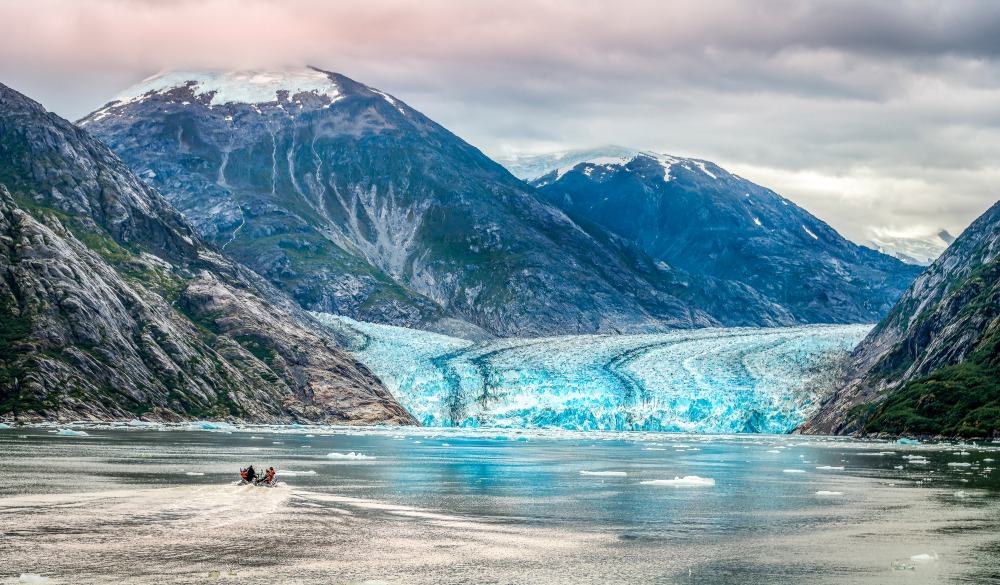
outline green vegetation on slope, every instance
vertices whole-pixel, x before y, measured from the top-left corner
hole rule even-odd
[[[994,336],[989,343],[983,346],[964,362],[943,368],[927,376],[910,382],[893,394],[876,409],[864,427],[866,433],[886,433],[900,435],[920,435],[970,437],[988,437],[1000,434],[1000,336]]]
[[[967,323],[985,323],[987,332],[982,335],[965,361],[938,369],[923,377],[910,381],[875,408],[870,404],[859,405],[850,414],[870,417],[862,428],[868,433],[973,437],[986,437],[1000,435],[1000,334],[989,325],[996,319],[1000,310],[1000,261],[995,260],[974,268],[969,276],[951,285],[947,300],[962,307],[952,322]],[[916,321],[918,325],[932,320],[946,303],[942,302],[921,314]]]

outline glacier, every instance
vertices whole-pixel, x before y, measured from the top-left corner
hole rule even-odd
[[[344,347],[379,376],[397,399],[425,426],[528,428],[560,428],[572,430],[630,430],[713,433],[783,433],[791,431],[813,411],[835,361],[858,344],[871,329],[871,325],[831,325],[784,328],[714,328],[639,335],[578,335],[542,338],[510,338],[476,342],[425,331],[361,322],[342,316],[314,313]]]

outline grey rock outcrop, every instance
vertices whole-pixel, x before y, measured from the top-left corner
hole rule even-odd
[[[103,144],[70,123],[46,112],[40,105],[0,83],[0,418],[185,420],[195,418],[235,419],[259,422],[321,422],[351,424],[412,424],[416,423],[370,371],[334,346],[309,316],[260,277],[206,245],[177,211],[138,178]]]

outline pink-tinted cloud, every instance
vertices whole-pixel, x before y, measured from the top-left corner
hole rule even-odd
[[[848,235],[862,241],[870,230],[924,223],[957,231],[998,197],[994,188],[1000,151],[1000,6],[994,2],[774,0],[766,3],[731,0],[459,0],[288,0],[0,0],[0,79],[69,118],[81,117],[127,86],[158,70],[176,68],[255,68],[308,63],[336,71],[395,94],[488,152],[615,143],[703,157],[736,166],[820,214]]]

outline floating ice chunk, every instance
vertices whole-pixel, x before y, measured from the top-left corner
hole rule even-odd
[[[833,491],[821,490],[816,492],[817,496],[827,497],[832,496],[838,496],[843,495],[843,492],[837,491]]]
[[[687,487],[709,487],[715,485],[715,480],[711,478],[704,478],[697,476],[686,476],[682,478],[676,476],[671,480],[650,480],[639,482],[643,485],[664,486]]]
[[[931,562],[939,560],[939,555],[936,553],[928,554],[924,554],[914,555],[910,557],[910,560],[916,562]]]
[[[33,573],[22,573],[19,577],[17,582],[20,584],[47,584],[55,582],[51,578],[45,577],[39,574]]]
[[[302,471],[288,470],[277,470],[276,473],[277,475],[288,476],[296,476],[315,475],[317,471],[311,470]]]
[[[88,436],[89,434],[85,431],[78,431],[70,429],[59,429],[56,434],[64,436]]]
[[[904,466],[900,465],[898,466],[894,466],[894,469],[899,470],[905,469],[904,468]]]
[[[342,453],[333,452],[328,454],[326,458],[333,459],[363,460],[366,459],[374,459],[374,457],[368,456],[360,453],[356,453],[352,451],[346,454]]]
[[[995,460],[991,458],[985,458],[981,461],[986,462],[992,462]]]
[[[591,471],[581,470],[579,475],[590,476],[597,476],[620,477],[626,477],[628,472],[618,471]]]
[[[281,441],[280,441],[273,441],[272,444],[276,445],[280,445],[285,443]]]
[[[235,430],[235,426],[226,422],[204,421],[197,421],[191,424],[192,428],[203,430],[213,430],[230,431]]]
[[[661,448],[647,447],[648,448],[643,448],[644,451],[663,451],[667,450],[665,448]]]
[[[133,419],[128,422],[127,425],[133,427],[153,427],[162,426],[158,423],[138,420],[139,419]]]
[[[442,447],[449,447],[452,446],[448,443],[442,443]]]
[[[885,451],[880,452],[865,452],[857,453],[858,456],[868,456],[877,457],[882,456],[895,455],[895,452]]]
[[[767,453],[780,453],[780,451],[778,450],[768,450]]]
[[[832,466],[827,465],[823,466],[817,466],[816,469],[819,470],[843,470],[846,468],[843,466]]]
[[[947,464],[948,466],[955,467],[969,467],[973,464],[965,462],[952,462]]]
[[[185,472],[185,475],[190,476],[202,476],[206,475],[202,472],[193,472],[187,471],[189,472]]]
[[[7,429],[12,428],[12,427],[4,423],[0,423],[0,429]]]
[[[968,497],[967,493],[963,490],[959,490],[961,491],[955,492],[954,496],[957,498],[964,498]]]
[[[805,471],[804,470],[796,469],[785,469],[784,468],[783,473],[791,473],[795,474],[800,473],[805,473]]]
[[[901,438],[896,441],[896,444],[911,445],[916,445],[920,442],[912,439],[902,438]]]

